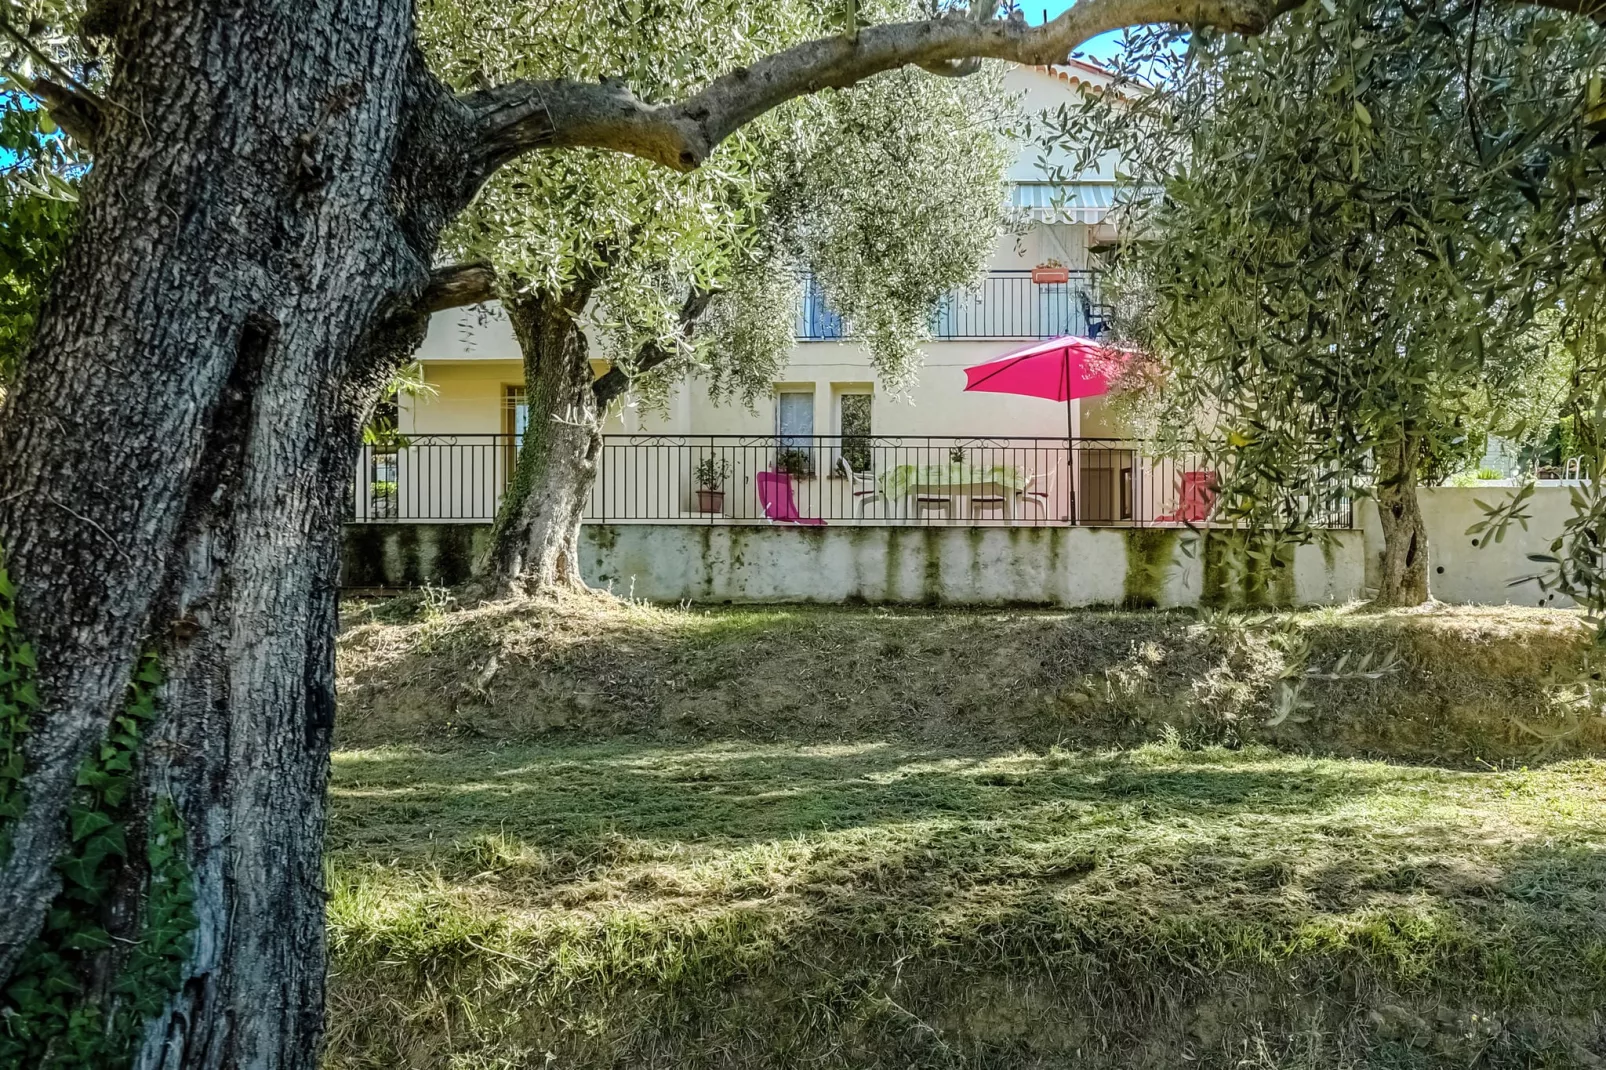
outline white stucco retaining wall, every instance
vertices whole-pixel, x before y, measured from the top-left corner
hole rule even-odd
[[[808,528],[690,524],[586,525],[582,528],[582,571],[591,584],[655,601],[758,602],[896,602],[1052,605],[1324,604],[1369,596],[1383,540],[1373,502],[1357,505],[1358,530],[1335,532],[1331,547],[1300,547],[1290,567],[1255,577],[1232,557],[1230,539],[1219,538],[1191,555],[1183,551],[1187,533],[1174,529],[839,526]],[[1535,582],[1510,583],[1540,570],[1526,555],[1545,551],[1572,512],[1567,486],[1539,487],[1527,504],[1528,530],[1513,524],[1504,541],[1476,547],[1465,529],[1484,518],[1477,501],[1498,502],[1508,487],[1433,488],[1420,492],[1429,535],[1433,595],[1444,602],[1535,605],[1544,597]],[[380,588],[463,582],[489,531],[484,525],[348,524],[342,582],[347,586]],[[1571,605],[1559,596],[1550,606]]]
[[[1573,512],[1567,486],[1539,486],[1524,507],[1531,517],[1526,530],[1514,523],[1499,543],[1466,534],[1469,527],[1485,518],[1478,499],[1493,505],[1505,500],[1516,488],[1484,486],[1480,487],[1443,487],[1420,490],[1421,504],[1428,532],[1430,585],[1434,598],[1453,603],[1538,605],[1546,597],[1534,581],[1513,586],[1511,581],[1541,571],[1543,567],[1527,559],[1530,553],[1544,553]],[[1374,502],[1366,501],[1357,504],[1357,522],[1365,532],[1367,585],[1375,588],[1383,537]],[[1559,596],[1542,604],[1558,607],[1573,606],[1572,600]]]
[[[1191,555],[1184,551],[1184,532],[1172,529],[893,527],[786,527],[587,524],[582,530],[582,571],[589,583],[621,594],[663,602],[818,602],[1086,605],[1301,604],[1343,602],[1360,596],[1364,567],[1360,532],[1337,532],[1332,546],[1298,548],[1291,566],[1272,570],[1270,577],[1248,574],[1225,536]]]

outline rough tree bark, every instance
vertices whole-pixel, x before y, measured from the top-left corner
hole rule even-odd
[[[602,447],[602,423],[606,413],[595,397],[587,340],[579,322],[590,294],[590,286],[580,285],[558,294],[508,294],[502,299],[523,355],[528,418],[511,483],[504,497],[494,535],[488,572],[498,594],[540,594],[585,587],[579,571],[579,528]]]
[[[97,132],[98,161],[86,181],[80,227],[0,426],[0,544],[19,592],[20,627],[36,647],[45,711],[26,740],[26,806],[0,873],[0,977],[8,974],[58,891],[64,808],[79,764],[119,704],[138,649],[155,647],[167,669],[162,718],[138,758],[146,802],[170,797],[183,821],[195,892],[195,943],[181,988],[164,1013],[146,1024],[138,1065],[176,1067],[314,1067],[323,1005],[322,799],[334,700],[332,658],[339,523],[360,424],[389,368],[413,349],[426,319],[413,311],[441,225],[473,193],[469,168],[446,147],[472,120],[423,68],[411,46],[410,12],[382,1],[326,0],[301,5],[133,2],[120,9],[118,64]]]
[[[195,891],[195,943],[176,996],[144,1025],[136,1066],[170,1069],[315,1067],[323,1013],[322,797],[334,706],[332,658],[339,525],[361,425],[383,380],[414,348],[432,302],[443,299],[428,270],[441,230],[495,167],[524,151],[567,146],[607,147],[690,169],[740,125],[789,98],[911,63],[945,71],[972,56],[1054,63],[1093,34],[1132,23],[1182,21],[1256,32],[1289,0],[1084,0],[1047,27],[953,18],[883,27],[798,47],[727,75],[682,103],[648,106],[616,84],[520,83],[455,97],[425,70],[413,42],[410,6],[381,0],[129,0],[96,8],[118,58],[103,100],[67,95],[75,126],[92,131],[97,159],[83,189],[80,226],[0,424],[0,544],[17,591],[18,622],[37,652],[44,705],[26,739],[25,813],[8,827],[10,851],[0,862],[0,979],[8,978],[56,895],[66,806],[80,761],[107,729],[141,648],[157,649],[166,668],[161,718],[138,757],[146,802],[171,796],[183,820]]]
[[[618,367],[597,378],[592,373],[587,340],[578,321],[592,289],[584,284],[557,295],[515,294],[502,299],[524,359],[528,424],[520,445],[514,475],[501,507],[485,572],[495,595],[543,595],[586,587],[579,570],[579,534],[582,517],[596,479],[603,440],[603,427],[610,403],[627,389],[631,377]],[[687,297],[680,314],[681,341],[686,343],[712,295],[698,289]],[[644,374],[671,358],[678,348],[650,344],[637,356],[631,374]],[[491,297],[464,286],[456,294],[463,304]]]
[[[1418,475],[1423,458],[1423,446],[1420,434],[1407,430],[1400,440],[1380,453],[1377,498],[1384,545],[1380,558],[1380,578],[1375,604],[1386,607],[1418,605],[1430,600],[1428,537],[1418,495]]]

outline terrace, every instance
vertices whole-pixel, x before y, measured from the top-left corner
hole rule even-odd
[[[781,391],[773,428],[763,433],[606,435],[585,519],[597,523],[741,525],[1133,526],[1201,524],[1211,520],[1218,476],[1195,455],[1159,456],[1141,441],[1125,438],[1009,435],[1020,423],[1012,411],[980,419],[981,429],[1005,434],[871,434],[867,406],[851,427],[844,407],[838,435],[816,435],[815,396]],[[494,520],[514,466],[521,437],[516,433],[408,433],[388,443],[365,445],[354,480],[350,516],[357,523],[484,523]],[[1099,272],[1063,269],[1056,272],[992,271],[972,287],[951,291],[934,308],[930,327],[935,343],[1015,342],[1100,334],[1104,325]],[[843,320],[829,310],[816,280],[806,277],[795,332],[801,344],[847,341]],[[1349,525],[1348,502],[1336,502],[1329,511],[1333,526]],[[948,422],[947,400],[938,386],[935,423]],[[801,399],[800,413],[780,404]],[[522,428],[522,413],[506,429]]]
[[[1065,335],[1096,336],[1104,327],[1103,307],[1100,301],[1100,272],[1066,269],[1063,282],[1035,280],[1030,270],[991,270],[973,287],[956,289],[943,297],[933,311],[929,329],[936,341],[983,340],[1041,340]],[[794,335],[801,341],[835,341],[848,337],[842,319],[828,308],[818,281],[806,276]]]
[[[917,436],[606,435],[585,519],[590,522],[730,525],[811,524],[890,526],[1176,526],[1207,523],[1213,510],[1215,476],[1197,456],[1152,456],[1141,441],[1120,439]],[[352,507],[355,522],[488,522],[494,520],[516,458],[517,438],[510,435],[428,435],[407,437],[391,445],[364,445]],[[1344,498],[1326,510],[1331,527],[1350,526],[1350,505]]]

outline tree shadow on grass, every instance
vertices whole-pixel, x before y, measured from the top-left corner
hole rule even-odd
[[[1153,910],[1187,913],[1220,901],[1305,915],[1393,907],[1430,900],[1435,889],[1498,871],[1500,855],[1531,838],[1606,835],[1588,814],[1606,812],[1606,786],[1589,762],[1534,775],[1554,779],[1523,814],[1501,829],[1517,777],[1239,752],[1153,748],[1103,755],[953,752],[888,744],[809,748],[726,744],[691,747],[612,743],[604,746],[362,752],[337,758],[330,843],[338,864],[430,871],[530,905],[610,898],[695,912],[749,899],[836,904],[892,903],[935,905],[963,894],[972,910],[1026,891],[1044,895],[1088,879],[1111,895],[1130,893]],[[1544,815],[1549,796],[1570,790],[1583,815],[1571,821]]]
[[[341,755],[337,762],[333,840],[342,846],[420,845],[419,829],[430,829],[435,841],[499,830],[548,846],[569,846],[601,834],[690,842],[709,840],[737,844],[835,830],[938,821],[1088,821],[1103,814],[1140,822],[1225,820],[1239,814],[1315,816],[1385,785],[1407,780],[1474,775],[1244,754],[1164,765],[1135,759],[1129,752],[1092,756],[1011,754],[975,755],[883,744],[807,748],[731,744],[673,747],[614,744],[594,747],[470,748],[448,752],[384,751]]]
[[[636,1064],[624,1053],[652,1051],[668,1065],[709,1065],[751,1048],[748,1065],[1159,1066],[1241,1066],[1242,1045],[1261,1034],[1280,1052],[1302,1028],[1321,1035],[1323,1059],[1247,1065],[1572,1066],[1606,986],[1606,880],[1601,773],[1589,762],[1534,774],[1468,773],[1166,748],[1103,756],[945,751],[885,744],[809,747],[611,745],[341,755],[334,784],[336,871],[363,872],[393,897],[420,896],[420,922],[447,932],[424,939],[373,934],[376,958],[450,992],[455,974],[439,964],[451,925],[465,925],[460,963],[494,946],[498,972],[529,963],[527,979],[474,990],[476,1000],[506,999],[524,1042],[558,1051],[572,1065]],[[846,1028],[867,1048],[844,1057],[830,1039]],[[443,921],[467,902],[480,913],[474,925]],[[582,1037],[562,1024],[578,1015],[598,1026]],[[374,1021],[408,1005],[399,995]]]

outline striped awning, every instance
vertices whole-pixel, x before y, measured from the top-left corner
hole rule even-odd
[[[1015,183],[1012,192],[1013,207],[1026,210],[1033,218],[1050,222],[1075,222],[1093,224],[1102,223],[1116,203],[1116,185],[1112,182],[1080,182],[1060,184],[1046,183]]]

